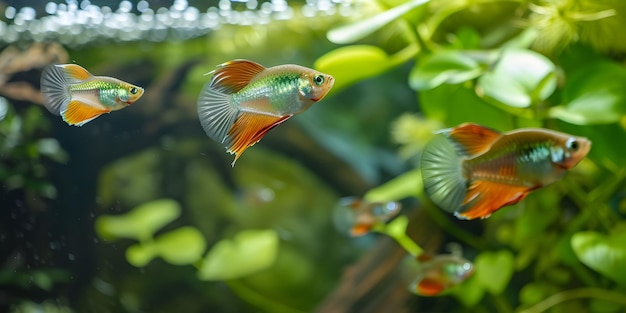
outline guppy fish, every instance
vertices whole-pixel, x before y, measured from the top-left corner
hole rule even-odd
[[[302,66],[294,65],[283,65],[267,68],[255,62],[240,59],[227,62],[220,65],[208,74],[213,74],[212,80],[203,87],[197,102],[199,118],[202,126],[208,136],[215,141],[225,145],[228,152],[235,155],[232,167],[245,150],[260,140],[271,129],[293,116],[306,110],[314,103],[322,99],[332,87],[334,82],[333,77]]]
[[[333,219],[336,227],[341,231],[349,234],[353,237],[363,236],[370,232],[376,225],[385,223],[398,214],[401,208],[401,204],[395,201],[385,202],[370,202],[358,197],[345,197],[340,199],[333,213]]]
[[[62,64],[60,65],[51,65],[45,68],[41,77],[41,90],[45,106],[51,113],[62,116],[63,120],[70,125],[81,126],[103,114],[122,109],[133,103],[141,97],[144,92],[143,88],[125,82],[115,78],[103,76],[94,76],[81,66],[74,64]]]
[[[519,129],[504,133],[475,124],[466,123],[454,128],[443,130],[428,143],[423,152],[421,160],[422,176],[426,193],[440,208],[453,213],[461,219],[487,218],[493,212],[505,206],[514,204],[520,201],[531,191],[558,181],[569,170],[585,157],[590,149],[591,143],[588,139],[546,129],[534,128]]]
[[[417,257],[419,272],[417,276],[409,286],[409,291],[415,294],[423,296],[435,296],[448,289],[460,284],[472,275],[474,271],[473,263],[460,256],[453,254],[443,254],[432,257],[425,255],[421,255]]]

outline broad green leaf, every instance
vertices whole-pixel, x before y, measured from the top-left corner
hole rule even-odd
[[[206,248],[206,242],[201,232],[197,229],[190,226],[185,226],[171,231],[159,236],[155,240],[155,244],[158,250],[159,255],[168,263],[176,265],[182,265],[191,264],[200,259]]]
[[[364,199],[371,202],[379,202],[398,201],[404,198],[418,196],[423,190],[421,172],[419,168],[405,173],[375,188],[370,190],[365,194]]]
[[[412,0],[376,15],[350,24],[341,26],[331,30],[327,33],[327,37],[332,43],[343,44],[350,43],[361,39],[373,33],[382,27],[400,17],[415,8],[430,1],[428,0]]]
[[[419,103],[423,113],[427,118],[439,120],[447,126],[455,126],[467,122],[472,122],[487,126],[502,131],[510,130],[512,127],[510,115],[479,99],[473,91],[462,85],[453,85],[445,84],[433,89],[423,91],[418,94],[419,98]]]
[[[485,289],[482,285],[481,281],[475,276],[477,275],[473,275],[465,281],[454,290],[451,292],[467,307],[472,307],[478,304],[484,296]]]
[[[476,257],[474,261],[475,269],[475,275],[485,289],[496,295],[502,293],[506,288],[513,274],[514,268],[514,256],[509,250],[501,250],[496,252],[483,252]]]
[[[113,240],[121,238],[126,238],[135,239],[141,241],[152,237],[155,232],[178,217],[181,210],[179,205],[176,201],[169,199],[161,199],[142,204],[125,214],[115,216],[109,215],[103,215],[98,218],[95,225],[96,231],[100,237],[106,240]]]
[[[554,64],[546,57],[538,53],[529,50],[515,49],[506,49],[502,53],[493,70],[482,75],[479,79],[476,88],[477,93],[482,96],[486,96],[506,105],[519,108],[525,108],[540,102],[550,96],[556,88],[556,76]]]
[[[552,108],[549,113],[551,117],[560,119],[567,122],[580,125],[599,124],[605,124],[617,122],[626,112],[626,69],[616,63],[605,61],[603,62],[595,62],[593,66],[588,66],[578,71],[569,78],[563,89],[563,105],[557,106]]]
[[[315,62],[314,67],[320,71],[331,75],[335,78],[335,82],[332,91],[337,91],[356,82],[372,77],[376,76],[388,70],[394,65],[387,53],[380,48],[374,46],[362,45],[356,45],[339,48],[334,50],[322,56]]]
[[[431,54],[419,60],[418,64],[412,69],[409,78],[409,83],[412,89],[419,90],[431,89],[445,83],[452,84],[458,84],[476,78],[482,73],[483,69],[480,63],[463,51],[455,50],[446,50]]]
[[[278,254],[279,238],[275,230],[269,229],[265,230],[246,230],[239,233],[232,239],[226,239],[222,240],[213,246],[204,259],[199,270],[198,275],[201,280],[227,280],[240,278],[268,268],[274,263]]]
[[[134,266],[138,267],[142,267],[146,266],[149,262],[157,256],[158,252],[157,248],[153,242],[147,242],[141,243],[134,244],[127,248],[126,253],[126,258],[129,263]]]
[[[571,244],[574,251],[581,262],[591,268],[609,278],[621,284],[626,285],[626,244],[626,232],[623,232],[606,236],[596,232],[591,231],[577,232],[572,237]]]

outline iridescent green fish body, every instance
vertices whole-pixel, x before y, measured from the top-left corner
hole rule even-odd
[[[584,138],[545,129],[532,128],[515,130],[504,134],[494,130],[474,124],[464,124],[457,127],[445,130],[438,134],[425,148],[421,158],[422,174],[426,192],[435,203],[446,211],[454,212],[457,217],[466,219],[485,218],[501,207],[519,202],[531,191],[558,181],[571,168],[584,158],[590,149],[591,142]]]
[[[41,78],[41,90],[45,107],[51,112],[57,115],[61,115],[64,121],[71,125],[81,126],[102,114],[121,109],[133,103],[143,95],[143,88],[125,82],[115,78],[103,76],[94,76],[77,64],[65,64],[63,65],[52,65],[45,68]]]

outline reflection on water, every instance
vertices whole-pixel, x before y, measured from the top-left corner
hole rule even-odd
[[[28,41],[54,40],[64,44],[75,46],[101,40],[108,40],[125,42],[142,40],[157,41],[189,39],[204,35],[224,25],[249,25],[266,24],[272,20],[288,20],[294,18],[311,18],[322,15],[333,15],[338,14],[346,16],[352,14],[355,5],[349,0],[308,0],[304,3],[298,2],[297,6],[284,0],[261,1],[253,0],[223,0],[202,2],[203,6],[190,6],[187,0],[175,0],[168,6],[159,6],[144,0],[138,1],[115,1],[110,6],[93,4],[88,0],[67,0],[63,2],[47,2],[38,8],[22,6],[22,2],[11,2],[4,10],[4,14],[0,14],[0,44]],[[0,10],[4,7],[0,1]]]

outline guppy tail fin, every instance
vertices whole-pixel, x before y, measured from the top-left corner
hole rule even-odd
[[[205,85],[200,94],[197,105],[200,122],[207,135],[213,140],[225,145],[229,153],[235,154],[235,159],[232,164],[233,166],[243,151],[257,142],[271,129],[292,116],[276,116],[253,112],[243,111],[231,101],[232,95],[247,86],[253,78],[265,69],[262,65],[248,60],[234,60],[220,65],[213,71],[207,74],[214,74],[211,82]]]
[[[66,108],[72,98],[69,90],[70,78],[66,75],[63,65],[50,65],[44,69],[40,80],[44,106],[52,113],[56,115],[61,115],[62,110]]]
[[[436,134],[430,142],[425,147],[422,153],[421,162],[421,169],[425,192],[432,201],[443,210],[453,213],[458,211],[462,208],[467,192],[467,187],[468,183],[463,175],[462,162],[462,157],[458,155],[454,145],[445,134]]]

